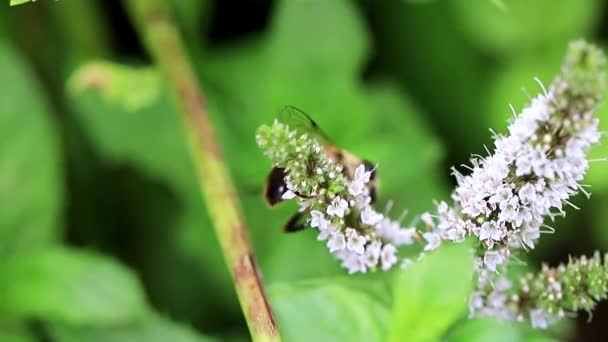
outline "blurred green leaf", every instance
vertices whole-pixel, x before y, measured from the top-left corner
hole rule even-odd
[[[595,0],[582,1],[574,0],[539,0],[535,1],[517,0],[511,0],[506,3],[509,11],[503,11],[490,1],[486,0],[452,0],[445,2],[451,6],[454,17],[458,20],[458,24],[480,48],[505,56],[543,55],[547,49],[566,46],[568,41],[587,35],[596,27],[601,13],[602,2]]]
[[[74,73],[69,82],[69,88],[78,122],[84,127],[97,151],[109,164],[133,166],[140,177],[149,180],[143,184],[137,179],[127,180],[127,194],[132,200],[125,201],[126,209],[132,213],[136,224],[143,225],[138,231],[143,232],[141,249],[145,280],[153,285],[150,296],[157,301],[157,305],[170,308],[172,313],[187,316],[202,313],[190,303],[195,302],[208,308],[204,313],[210,319],[223,309],[238,313],[229,275],[226,269],[219,246],[200,195],[195,174],[178,114],[158,74],[151,68],[136,68],[101,62],[93,62],[84,65]],[[153,191],[151,184],[158,184],[163,191],[161,195]],[[200,291],[200,284],[204,282],[206,291]]]
[[[461,322],[447,337],[445,341],[452,342],[486,342],[484,341],[501,342],[530,341],[541,342],[558,341],[558,339],[548,337],[546,331],[533,329],[527,325],[489,319],[472,319]]]
[[[5,85],[0,93],[0,197],[7,201],[0,209],[0,258],[19,253],[55,242],[59,237],[60,211],[63,205],[63,179],[58,134],[54,126],[41,89],[22,57],[0,39],[0,74]]]
[[[216,340],[202,335],[190,328],[179,325],[168,320],[158,317],[151,316],[142,321],[131,324],[118,326],[109,326],[77,327],[66,325],[55,325],[51,326],[51,334],[56,342],[132,342],[136,341],[157,342],[210,342]]]
[[[386,306],[372,297],[368,293],[338,284],[332,283],[331,279],[318,279],[318,280],[289,284],[278,284],[270,286],[268,290],[281,332],[282,338],[286,341],[385,341],[386,324],[390,314]]]
[[[13,6],[23,4],[34,0],[10,0],[10,6]]]
[[[376,63],[400,81],[416,102],[421,105],[428,120],[445,141],[450,143],[445,146],[451,158],[450,163],[460,163],[468,158],[471,153],[483,151],[482,144],[487,136],[486,129],[479,120],[480,107],[479,94],[484,90],[484,80],[487,72],[485,62],[471,46],[463,32],[457,28],[458,24],[450,11],[448,3],[452,0],[436,1],[424,6],[412,6],[402,1],[370,1],[370,19],[375,30]],[[445,168],[444,175],[448,175],[449,171]]]
[[[29,330],[24,322],[15,322],[7,320],[4,316],[0,321],[0,341],[7,342],[32,342],[37,341],[33,333]]]
[[[395,298],[390,330],[389,341],[429,341],[439,339],[454,322],[466,312],[468,295],[472,292],[473,256],[470,243],[444,245],[401,272],[400,276],[395,284]]]
[[[122,266],[116,262],[94,253],[60,248],[54,248],[34,252],[12,258],[0,265],[0,315],[18,318],[36,318],[73,324],[117,324],[139,319],[147,310],[142,288],[135,276]]]

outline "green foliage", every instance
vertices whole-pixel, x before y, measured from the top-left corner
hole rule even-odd
[[[0,340],[10,342],[34,342],[35,340],[34,334],[29,331],[28,330],[25,324],[21,322],[17,322],[5,319],[0,322]]]
[[[446,331],[457,319],[465,314],[467,306],[467,298],[473,288],[473,255],[470,244],[463,243],[456,245],[447,245],[423,258],[420,262],[415,263],[403,271],[394,285],[395,297],[389,337],[389,341],[402,341],[406,340],[419,341],[436,340],[442,336]]]
[[[454,342],[484,342],[486,341],[501,342],[522,341],[521,340],[538,342],[545,341],[545,342],[554,341],[552,338],[546,337],[544,333],[526,327],[521,325],[516,325],[490,319],[475,319],[464,322],[450,332],[445,341]]]
[[[43,250],[12,258],[0,265],[0,313],[4,316],[19,318],[37,318],[74,324],[93,324],[100,323],[115,324],[128,322],[139,318],[145,313],[147,308],[139,282],[132,274],[117,263],[95,254],[60,248]]]
[[[26,3],[34,0],[10,0],[10,6],[14,6]]]
[[[276,313],[282,336],[285,341],[345,341],[354,339],[364,341],[381,341],[385,340],[390,310],[386,305],[366,292],[348,287],[330,278],[322,278],[299,283],[277,284],[269,288],[269,294]]]
[[[20,55],[0,38],[0,74],[8,86],[0,90],[0,197],[7,203],[0,208],[0,259],[54,243],[58,239],[60,232],[60,211],[62,207],[62,185],[63,171],[61,167],[61,157],[57,131],[51,119],[45,98],[29,67]]]
[[[513,0],[506,2],[509,11],[501,11],[488,0],[455,0],[446,1],[460,26],[467,34],[474,43],[489,51],[500,55],[517,56],[538,53],[540,49],[550,50],[554,47],[563,47],[571,40],[579,37],[597,26],[602,1],[592,0],[582,2],[575,0],[540,0],[532,2],[524,0]]]
[[[136,341],[159,342],[171,341],[172,342],[210,342],[216,340],[211,338],[202,336],[194,332],[192,329],[178,325],[166,319],[159,317],[151,316],[143,320],[133,323],[116,326],[79,326],[53,325],[51,328],[51,336],[58,342],[78,342],[82,341],[95,342],[129,342]]]
[[[519,109],[529,100],[522,87],[532,96],[540,90],[533,77],[538,76],[546,86],[556,73],[567,40],[596,33],[604,4],[598,0],[525,1],[521,0],[365,1],[284,0],[274,3],[267,23],[237,40],[208,41],[211,26],[240,29],[242,24],[227,21],[235,15],[211,1],[168,0],[196,66],[220,141],[235,181],[284,340],[413,340],[423,338],[465,341],[542,340],[548,334],[492,321],[464,319],[471,260],[458,248],[437,251],[404,271],[348,277],[311,230],[288,236],[279,230],[296,207],[267,208],[259,196],[270,165],[254,144],[255,128],[271,121],[284,105],[294,105],[309,113],[338,145],[377,164],[381,182],[379,212],[389,198],[396,201],[390,216],[397,217],[403,207],[411,210],[403,225],[431,206],[434,199],[447,199],[450,164],[459,164],[489,141],[488,127],[500,132],[511,115],[508,102]],[[143,58],[123,22],[110,17],[118,5],[97,0],[84,2],[42,1],[18,8],[0,8],[0,199],[0,341],[37,341],[31,322],[34,317],[56,341],[208,341],[195,331],[210,331],[222,340],[243,335],[245,329],[232,286],[203,203],[174,103],[154,65],[132,65]],[[605,226],[608,163],[593,163],[587,180],[593,187],[595,201],[560,226],[572,232],[568,240],[557,234],[555,244],[563,250],[543,249],[530,260],[565,258],[571,247],[607,249],[608,241]],[[85,245],[115,256],[56,246],[63,240],[65,245]],[[608,154],[606,143],[593,151],[592,158],[605,158]],[[604,132],[608,124],[608,108],[598,112]],[[29,0],[10,0],[11,7]],[[114,259],[126,260],[131,271]],[[160,317],[151,306],[172,318]],[[25,52],[22,56],[10,42]]]

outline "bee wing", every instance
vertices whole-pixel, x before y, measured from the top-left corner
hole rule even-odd
[[[307,219],[303,212],[298,212],[293,215],[283,227],[283,231],[287,233],[296,232],[306,229],[309,225],[307,221]]]
[[[310,116],[303,111],[293,106],[286,106],[279,112],[278,119],[281,123],[286,124],[289,128],[294,130],[301,134],[307,134],[318,140],[322,144],[325,146],[334,145],[327,135]]]

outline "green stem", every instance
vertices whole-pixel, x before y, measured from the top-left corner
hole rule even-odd
[[[141,37],[163,74],[178,104],[180,114],[188,135],[191,153],[196,165],[200,186],[225,258],[232,276],[239,300],[253,340],[258,341],[281,341],[273,316],[270,306],[265,294],[262,281],[257,269],[256,263],[250,240],[239,204],[230,176],[208,114],[205,101],[178,31],[161,0],[125,0]]]

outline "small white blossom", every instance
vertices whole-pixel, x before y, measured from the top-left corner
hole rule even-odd
[[[437,248],[441,243],[441,237],[436,233],[431,232],[423,233],[423,237],[426,241],[427,239],[427,244],[424,249],[426,251],[433,250]]]
[[[434,222],[432,217],[430,213],[426,212],[421,215],[421,220],[428,226],[434,226]]]
[[[540,230],[538,227],[534,226],[529,226],[531,227],[526,227],[522,230],[521,235],[521,241],[528,247],[532,249],[535,247],[534,243],[540,236]]]
[[[393,266],[397,261],[396,252],[396,247],[391,244],[386,244],[382,249],[381,255],[382,269],[386,271],[387,270]]]
[[[348,202],[338,196],[337,196],[332,200],[331,204],[327,207],[327,214],[331,216],[341,217],[340,218],[344,217],[345,212],[348,208]]]
[[[360,272],[364,274],[367,270],[365,259],[365,257],[354,253],[351,253],[344,257],[342,265],[347,269],[349,274]]]
[[[325,217],[323,213],[317,210],[314,210],[310,212],[311,218],[310,222],[310,226],[314,228],[316,227],[320,230],[326,230],[329,225],[329,221],[325,219]]]
[[[291,190],[287,190],[281,197],[283,200],[287,200],[292,199],[298,196]]]
[[[348,188],[349,193],[354,196],[358,196],[364,193],[367,188],[367,184],[370,180],[371,172],[365,170],[365,166],[361,163],[356,169],[351,182]]]
[[[328,249],[329,247],[330,252],[334,252],[343,250],[346,246],[346,240],[343,234],[339,232],[334,232],[330,238],[327,243]]]
[[[334,226],[330,224],[325,228],[323,229],[319,229],[319,234],[317,237],[317,239],[322,241],[326,240],[330,237],[335,233],[338,232],[338,229]]]
[[[365,249],[365,260],[366,266],[371,268],[375,267],[378,263],[380,256],[380,255],[382,248],[382,243],[378,241],[373,241],[372,243],[368,244],[366,248]]]
[[[480,240],[487,240],[500,241],[503,236],[503,231],[499,227],[496,222],[490,221],[483,223],[480,228],[478,236]]]
[[[368,206],[363,210],[361,212],[361,220],[364,224],[371,225],[375,225],[377,224],[384,218],[382,214],[376,212],[372,207]]]
[[[352,251],[360,255],[364,253],[367,240],[364,236],[360,235],[354,230],[348,227],[346,231],[347,239],[347,248]]]
[[[533,328],[537,328],[544,329],[548,328],[549,324],[550,316],[545,310],[541,309],[534,309],[530,311],[530,320]]]
[[[504,259],[502,255],[499,251],[490,250],[485,252],[484,259],[484,263],[488,269],[492,271],[496,271],[497,266],[503,263]]]

